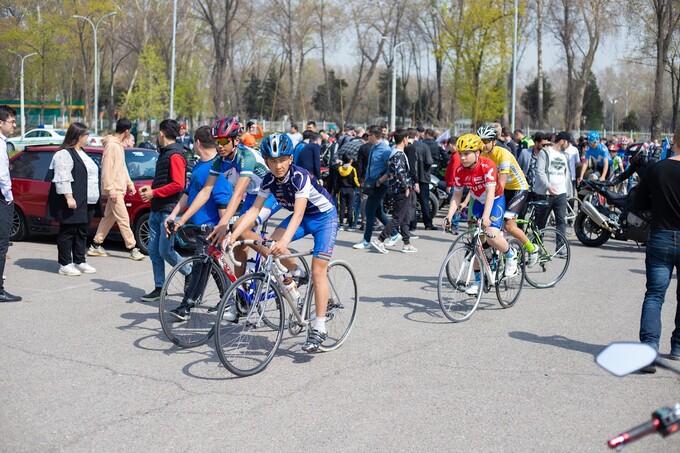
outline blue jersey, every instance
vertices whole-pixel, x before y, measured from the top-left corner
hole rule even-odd
[[[606,146],[600,143],[595,147],[588,147],[585,156],[586,160],[592,157],[596,163],[597,169],[603,169],[605,159],[609,161],[609,168],[611,168],[613,164],[610,154],[607,149]]]
[[[223,174],[218,175],[209,199],[191,218],[188,223],[199,225],[205,224],[216,225],[220,219],[218,209],[222,209],[226,208],[231,198],[233,191],[232,186]],[[190,181],[185,191],[188,197],[186,206],[190,206],[196,196],[204,186],[210,172],[213,161],[204,162],[199,160],[193,168]]]
[[[304,216],[315,216],[329,211],[334,209],[329,193],[310,175],[308,171],[295,165],[291,165],[290,169],[282,180],[278,180],[270,173],[265,176],[260,186],[259,196],[266,198],[273,194],[280,205],[293,212],[296,198],[308,198]]]

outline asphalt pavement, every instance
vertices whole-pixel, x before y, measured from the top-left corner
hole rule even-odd
[[[572,263],[566,276],[555,288],[538,290],[525,285],[520,301],[511,309],[502,309],[490,292],[468,322],[453,324],[444,317],[437,302],[435,279],[452,237],[420,229],[416,254],[399,253],[400,244],[386,255],[350,247],[361,238],[361,232],[339,232],[334,258],[348,261],[359,277],[360,302],[352,335],[338,351],[311,355],[301,352],[302,337],[285,336],[279,352],[265,371],[250,378],[237,378],[222,367],[211,343],[193,350],[180,350],[166,339],[159,324],[157,303],[141,303],[140,297],[154,287],[150,261],[131,261],[120,243],[106,242],[109,257],[89,257],[88,262],[98,269],[96,274],[73,277],[59,276],[54,237],[13,243],[6,269],[8,291],[23,296],[23,303],[0,304],[0,387],[0,451],[40,451],[386,451],[606,451],[606,439],[647,420],[654,409],[680,401],[680,380],[668,371],[617,378],[596,366],[594,356],[612,341],[637,340],[641,302],[644,294],[644,249],[633,244],[611,241],[600,248],[587,248],[572,240]],[[668,353],[675,312],[676,278],[672,279],[663,316],[662,353]],[[680,451],[680,435],[664,439],[655,435],[633,445],[628,451]],[[312,245],[303,238],[298,250]]]

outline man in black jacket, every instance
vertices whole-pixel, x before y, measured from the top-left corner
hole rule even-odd
[[[415,191],[417,199],[420,204],[423,221],[426,230],[437,230],[437,227],[433,225],[433,218],[436,213],[431,213],[429,207],[430,168],[434,161],[430,146],[423,141],[418,141],[417,138],[418,133],[416,129],[408,129],[408,137],[412,143],[408,146],[406,154],[409,155],[411,148],[414,152],[415,158],[415,168],[412,168],[417,184],[415,184]],[[418,218],[414,215],[411,220],[410,225],[410,230],[415,232],[417,225]],[[437,148],[437,153],[439,148],[438,144],[432,140]]]

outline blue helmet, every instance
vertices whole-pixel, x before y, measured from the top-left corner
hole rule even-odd
[[[289,156],[293,155],[294,148],[291,138],[286,134],[280,134],[274,133],[264,138],[260,144],[260,149],[261,155],[265,158],[272,157],[270,158],[275,158],[283,156]]]
[[[588,141],[591,142],[598,141],[600,140],[600,136],[599,132],[594,130],[594,131],[589,132],[588,137]]]

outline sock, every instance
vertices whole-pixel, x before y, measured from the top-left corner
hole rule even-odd
[[[479,271],[474,271],[474,278],[475,282],[480,282],[481,280],[481,276]]]
[[[318,331],[322,333],[326,333],[326,328],[325,323],[326,319],[325,317],[319,318],[320,317],[315,317],[312,322],[312,329]]]
[[[506,259],[513,259],[516,255],[516,253],[512,247],[509,247],[508,251],[505,252],[504,255]]]
[[[528,253],[533,253],[536,249],[535,245],[529,240],[524,244],[524,246]]]

